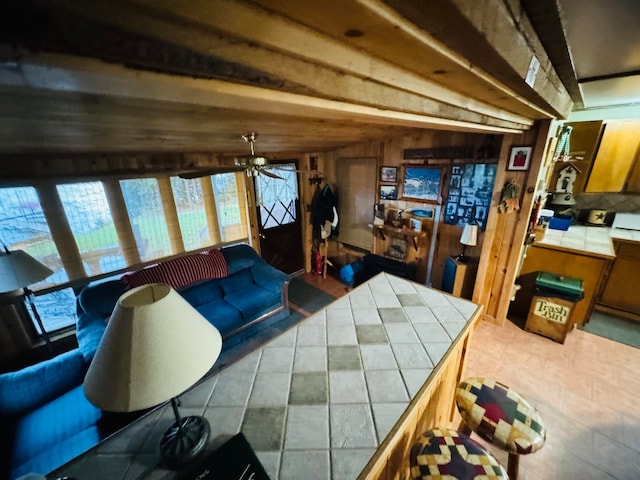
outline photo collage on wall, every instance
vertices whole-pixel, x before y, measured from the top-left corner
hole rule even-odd
[[[497,170],[497,164],[468,164],[464,165],[452,165],[448,189],[448,195],[444,215],[444,223],[461,226],[472,221],[479,226],[480,230],[485,231],[488,213]]]

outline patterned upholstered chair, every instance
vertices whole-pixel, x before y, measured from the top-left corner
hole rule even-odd
[[[546,437],[546,430],[541,417],[535,408],[516,392],[507,386],[493,380],[480,377],[466,379],[459,384],[456,393],[456,404],[463,420],[458,430],[469,435],[474,432],[487,441],[508,453],[509,458],[507,471],[511,480],[517,480],[520,455],[532,453],[540,449],[544,445]]]
[[[449,429],[435,429],[424,432],[419,441],[414,444],[410,452],[410,468],[411,480],[438,480],[445,479],[470,480],[478,478],[488,480],[509,479],[504,469],[490,453],[481,445],[462,433]]]

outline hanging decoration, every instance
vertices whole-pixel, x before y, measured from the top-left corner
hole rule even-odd
[[[511,179],[506,182],[502,190],[501,196],[501,200],[498,206],[499,213],[511,213],[519,210],[520,208],[519,204],[520,188],[515,179]]]

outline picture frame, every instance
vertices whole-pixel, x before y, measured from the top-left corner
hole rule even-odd
[[[380,189],[379,196],[380,200],[397,200],[397,185],[380,185]]]
[[[403,167],[403,179],[402,198],[405,199],[429,203],[441,204],[441,188],[443,177],[443,171],[442,167],[408,164]]]
[[[532,146],[513,146],[511,148],[507,168],[507,170],[514,171],[527,171],[530,165],[532,150]]]
[[[397,167],[385,166],[380,167],[380,182],[393,183],[397,183]]]

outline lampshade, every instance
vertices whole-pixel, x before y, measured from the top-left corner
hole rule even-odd
[[[7,252],[0,252],[0,293],[12,292],[36,283],[45,279],[54,273],[52,270],[22,250]]]
[[[465,224],[460,240],[460,243],[467,246],[476,246],[477,244],[478,229],[478,225],[472,224]]]
[[[217,329],[212,325],[171,287],[163,284],[150,284],[132,289],[120,297],[109,321],[102,340],[85,378],[84,387],[87,398],[94,404],[104,410],[118,412],[130,412],[152,407],[175,397],[193,385],[209,371],[219,356],[222,344],[221,336]]]

